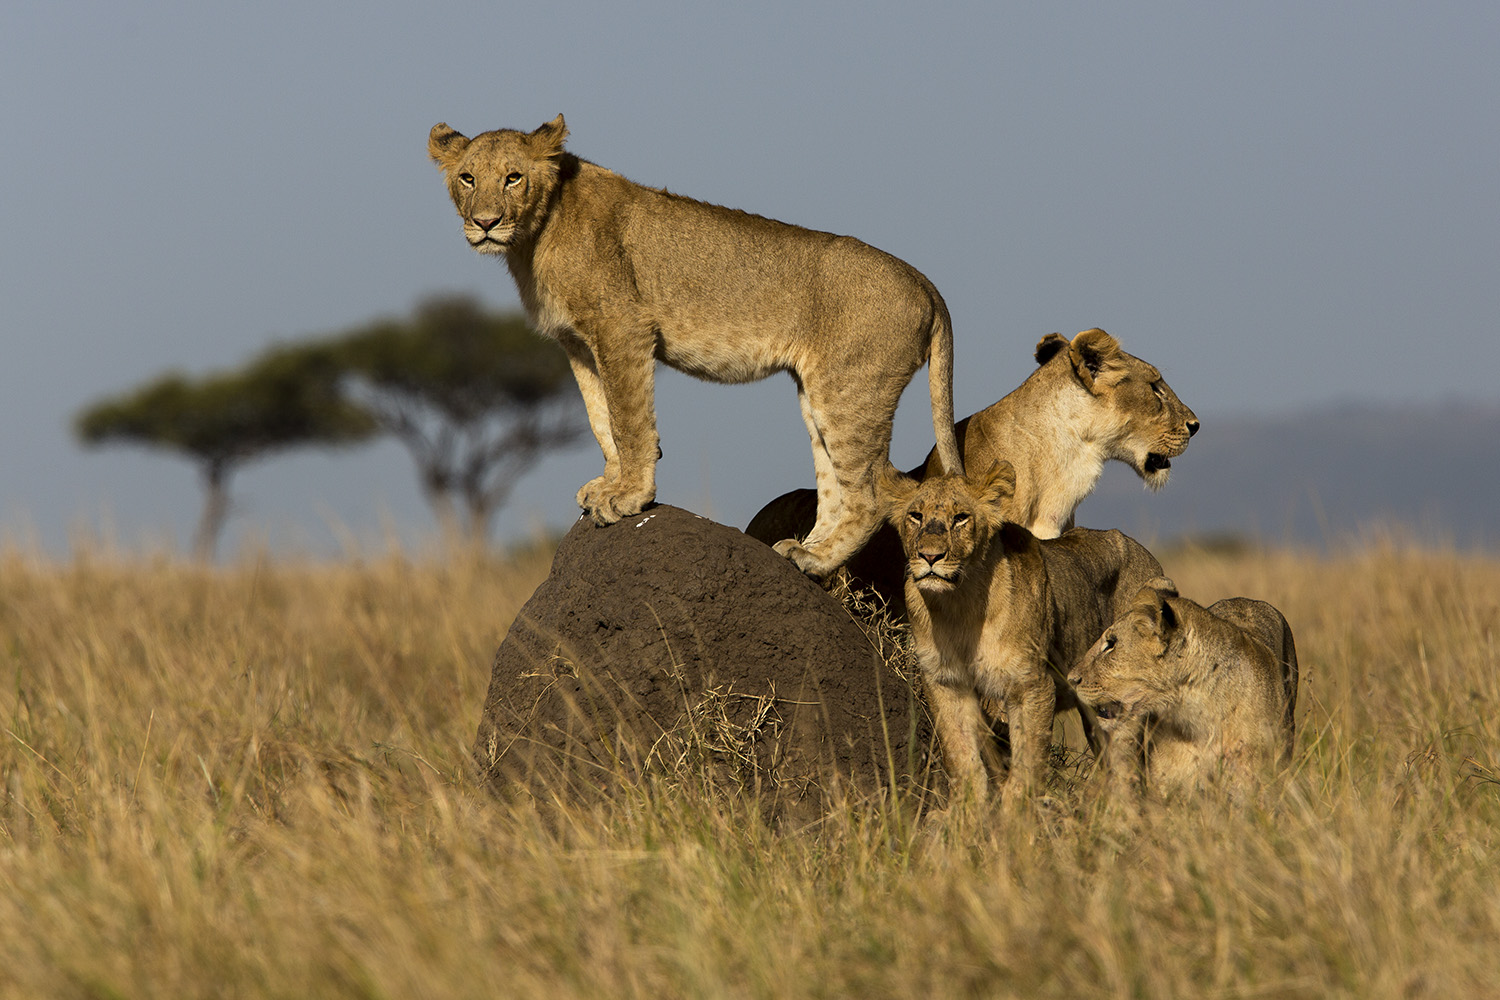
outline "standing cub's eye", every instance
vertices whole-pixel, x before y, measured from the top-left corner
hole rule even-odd
[[[923,522],[923,515],[919,512],[914,510],[908,512],[908,517],[912,523],[919,525]]]
[[[1111,652],[1115,646],[1115,636],[1105,635],[1103,641],[1100,651],[1101,655]]]
[[[468,173],[462,173],[457,176],[459,180],[464,187],[472,188],[474,185],[474,178],[472,174]]]
[[[956,527],[969,521],[970,517],[970,514],[966,512],[958,512],[953,515],[952,523]]]
[[[513,186],[522,180],[522,175],[518,172],[511,172],[504,178],[504,184],[507,188]]]

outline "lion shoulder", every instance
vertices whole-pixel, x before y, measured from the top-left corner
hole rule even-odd
[[[1142,544],[1118,529],[1071,528],[1056,538],[1040,542],[1048,561],[1049,581],[1057,600],[1067,606],[1080,606],[1092,601],[1098,604],[1103,619],[1096,625],[1089,621],[1085,626],[1093,630],[1084,647],[1093,642],[1104,625],[1127,607],[1137,591],[1151,580],[1162,576],[1162,567],[1154,555]]]

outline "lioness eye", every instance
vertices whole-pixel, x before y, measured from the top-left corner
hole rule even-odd
[[[522,179],[522,175],[518,172],[510,172],[505,178],[505,187],[513,186]]]
[[[961,512],[955,514],[953,517],[953,522],[954,526],[957,526],[967,522],[970,518],[970,514]]]
[[[1101,654],[1105,654],[1111,652],[1115,646],[1115,637],[1105,635],[1101,650]]]
[[[912,523],[921,525],[923,519],[921,513],[914,511],[908,511],[908,517]]]
[[[472,174],[467,173],[463,173],[457,176],[461,183],[467,187],[472,187],[474,184],[474,178]]]

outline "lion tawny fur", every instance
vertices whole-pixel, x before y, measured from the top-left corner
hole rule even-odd
[[[475,250],[504,257],[534,326],[559,340],[568,355],[606,464],[603,473],[580,488],[576,501],[601,525],[635,513],[656,497],[655,465],[660,453],[654,407],[654,366],[658,360],[700,378],[735,384],[786,371],[793,377],[813,449],[818,490],[817,521],[805,540],[783,539],[775,547],[810,575],[827,576],[863,545],[880,521],[876,474],[887,465],[893,415],[901,393],[918,369],[927,363],[936,448],[953,471],[963,468],[952,419],[952,324],[938,289],[913,267],[852,237],[814,231],[637,184],[564,150],[565,122],[560,116],[529,133],[501,128],[469,139],[442,123],[430,130],[429,153],[443,171],[466,238]]]

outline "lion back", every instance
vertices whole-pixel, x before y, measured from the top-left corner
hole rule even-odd
[[[1152,580],[1163,575],[1160,563],[1143,545],[1116,529],[1105,530],[1073,528],[1056,538],[1040,542],[1047,566],[1048,585],[1054,606],[1059,609],[1065,637],[1064,645],[1070,665],[1090,647],[1106,627],[1128,609],[1137,591]]]
[[[1264,601],[1241,597],[1222,599],[1207,608],[1210,613],[1238,627],[1270,650],[1280,669],[1280,678],[1285,705],[1284,721],[1288,755],[1293,751],[1295,737],[1295,712],[1299,673],[1299,669],[1293,634],[1286,619],[1276,607]]]
[[[1153,579],[1164,575],[1159,561],[1141,544],[1117,529],[1102,530],[1082,528],[1074,528],[1045,543],[1048,551],[1062,554],[1074,565],[1071,571],[1060,573],[1048,566],[1054,592],[1061,583],[1074,592],[1061,595],[1071,604],[1077,604],[1092,596],[1098,603],[1102,622],[1106,625],[1128,610],[1137,591]]]

